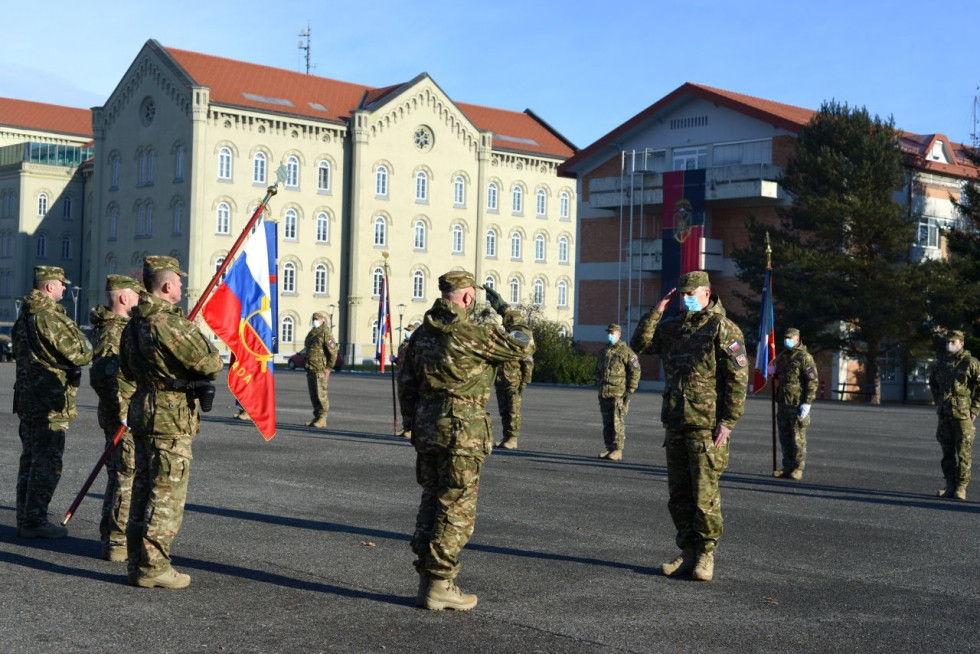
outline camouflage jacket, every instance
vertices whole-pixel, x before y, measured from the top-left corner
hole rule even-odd
[[[732,429],[743,413],[749,370],[742,332],[731,320],[727,319],[720,299],[713,294],[707,307],[697,312],[683,312],[660,323],[661,313],[655,310],[642,317],[630,344],[639,353],[660,355],[665,371],[665,386],[662,413],[662,421],[667,429],[676,430],[695,428],[713,429],[720,423]]]
[[[518,361],[510,361],[503,363],[498,366],[495,378],[495,386],[500,389],[511,391],[520,391],[531,382],[533,375],[533,370],[534,364],[532,355]]]
[[[776,398],[777,402],[786,406],[797,407],[802,404],[812,404],[816,396],[818,381],[818,376],[815,361],[800,342],[796,347],[784,349],[775,360],[777,385]]]
[[[460,455],[484,456],[492,450],[492,440],[489,417],[486,410],[496,371],[495,366],[510,361],[519,361],[533,354],[534,346],[530,328],[522,322],[519,310],[508,309],[502,326],[472,322],[467,310],[440,297],[425,315],[422,326],[415,330],[409,342],[398,377],[399,396],[405,429],[412,429],[413,444],[420,451],[434,451],[448,449]]]
[[[619,398],[628,393],[633,393],[639,385],[641,371],[639,362],[636,354],[624,341],[620,340],[614,344],[608,345],[599,353],[596,363],[596,376],[600,398]]]
[[[95,329],[96,344],[90,372],[90,384],[99,396],[98,415],[99,425],[104,430],[115,430],[126,418],[130,400],[136,388],[135,384],[122,375],[119,355],[122,332],[129,321],[128,317],[117,315],[104,306],[100,305],[91,310],[90,321]]]
[[[131,399],[128,412],[128,424],[135,436],[172,437],[198,434],[199,428],[198,403],[193,389],[173,388],[189,381],[213,380],[224,366],[216,350],[195,325],[184,318],[182,309],[158,297],[141,292],[140,300],[122,334],[120,346],[120,362],[123,375],[129,380],[136,380],[136,390]]]
[[[980,361],[972,356],[969,351],[962,349],[958,353],[941,357],[930,377],[929,384],[938,414],[956,419],[969,419],[973,416],[980,415]]]
[[[332,368],[336,363],[339,348],[329,328],[323,323],[320,327],[312,329],[307,335],[305,341],[307,360],[305,368],[309,372],[320,373]]]
[[[77,415],[76,402],[77,388],[68,383],[69,373],[89,363],[93,357],[91,344],[62,306],[35,289],[25,296],[20,313],[12,329],[12,338],[16,362],[16,377],[14,391],[14,410],[23,420],[48,422],[64,426]]]

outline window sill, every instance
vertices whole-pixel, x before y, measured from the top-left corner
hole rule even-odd
[[[332,191],[329,189],[318,189],[317,192],[318,195],[328,196],[332,196]]]
[[[415,200],[415,204],[422,205],[428,205],[429,201],[426,199],[422,199],[416,198]]]
[[[376,200],[380,200],[387,201],[389,200],[389,196],[386,194],[376,194],[375,197]]]
[[[499,215],[499,210],[495,208],[488,208],[487,211],[487,213],[492,214]]]

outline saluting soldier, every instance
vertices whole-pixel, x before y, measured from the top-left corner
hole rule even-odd
[[[937,408],[938,424],[936,435],[942,450],[941,468],[945,479],[945,488],[939,491],[939,497],[965,500],[967,487],[971,478],[972,448],[975,435],[974,423],[980,411],[980,362],[964,349],[965,336],[962,331],[957,330],[948,332],[946,338],[946,354],[937,364],[930,377],[929,384]]]
[[[307,422],[307,426],[319,428],[326,428],[329,408],[328,389],[328,382],[331,371],[336,362],[339,349],[338,345],[325,321],[325,315],[321,312],[315,312],[312,317],[312,323],[313,327],[307,335],[305,341],[307,361],[305,366],[309,392],[313,409],[313,419]]]
[[[782,456],[782,469],[773,472],[774,477],[788,477],[795,480],[802,480],[806,456],[806,432],[809,425],[811,408],[816,396],[819,381],[815,361],[800,340],[800,331],[795,328],[788,328],[784,334],[784,348],[774,362],[776,381],[777,423]]]
[[[637,355],[621,338],[622,328],[617,324],[610,324],[607,328],[607,344],[597,357],[596,370],[600,409],[603,422],[603,434],[605,449],[599,453],[599,457],[613,461],[622,461],[625,438],[625,418],[628,412],[630,400],[639,383],[641,371]]]
[[[81,380],[81,368],[92,360],[92,348],[88,340],[59,303],[70,283],[61,267],[35,266],[34,271],[34,288],[24,297],[19,314],[12,329],[12,339],[16,361],[16,379],[14,389],[14,410],[20,418],[19,433],[22,445],[16,490],[16,515],[18,534],[21,538],[61,539],[69,533],[66,528],[48,521],[48,506],[61,477],[66,430],[77,414],[76,397]]]

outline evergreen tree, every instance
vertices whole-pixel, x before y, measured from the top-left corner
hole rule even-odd
[[[977,176],[965,185],[961,199],[954,198],[954,203],[964,219],[960,227],[945,231],[948,259],[948,269],[942,272],[948,276],[947,285],[935,300],[937,314],[945,327],[963,329],[969,338],[980,336],[980,326],[977,321],[980,316],[980,150],[973,148],[964,153],[970,162],[978,168]],[[971,345],[973,351],[978,350],[975,339]]]

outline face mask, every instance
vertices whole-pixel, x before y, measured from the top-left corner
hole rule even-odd
[[[951,342],[947,342],[947,350],[949,354],[954,354],[960,351],[962,347],[961,345]]]
[[[683,303],[686,311],[691,312],[696,312],[702,310],[702,306],[696,297],[692,296],[682,296]]]
[[[791,348],[795,347],[795,340],[791,338],[788,338],[784,339],[784,344],[786,348]]]
[[[608,339],[609,344],[614,344],[619,341],[619,337],[618,335],[613,333],[609,333],[607,336],[607,341]]]
[[[314,320],[313,323],[314,328],[319,328],[323,323],[323,321],[319,320]]]

